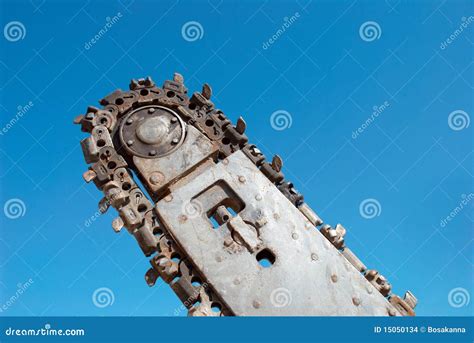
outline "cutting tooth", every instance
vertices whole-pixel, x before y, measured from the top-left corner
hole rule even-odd
[[[79,115],[75,117],[73,123],[76,124],[81,124],[82,121],[84,117],[84,115]]]
[[[182,84],[183,82],[184,84],[184,79],[182,75],[179,73],[174,73],[173,79],[174,81]]]
[[[83,173],[83,179],[88,183],[93,180],[97,176],[95,172],[92,170],[87,170],[87,171]]]
[[[407,291],[404,296],[403,299],[413,310],[415,308],[418,302],[417,298],[409,291]]]
[[[144,85],[147,87],[153,86],[153,81],[150,76],[148,76],[145,78]]]
[[[273,168],[276,172],[280,172],[282,168],[283,164],[281,157],[279,155],[275,155],[273,158],[272,163],[272,170]]]
[[[346,235],[346,230],[341,224],[337,224],[335,229],[338,234],[343,237]]]
[[[239,117],[236,125],[236,129],[239,134],[243,134],[245,131],[246,127],[246,123],[242,117]]]
[[[113,230],[117,233],[121,231],[121,230],[124,226],[124,223],[121,217],[116,217],[112,222],[112,226]]]
[[[133,90],[137,88],[139,84],[137,80],[136,79],[132,79],[129,86],[130,90]]]
[[[201,94],[209,101],[212,95],[212,90],[209,84],[205,83],[202,88]]]
[[[158,280],[159,274],[152,268],[150,268],[146,273],[145,275],[145,279],[147,283],[148,286],[151,287],[155,285],[157,278]]]
[[[88,106],[87,110],[88,114],[89,112],[94,113],[98,112],[100,109],[94,106]]]

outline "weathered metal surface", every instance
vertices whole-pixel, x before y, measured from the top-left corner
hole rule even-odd
[[[375,270],[369,270],[345,244],[346,229],[340,223],[334,229],[328,225],[304,202],[303,198],[285,178],[282,172],[283,160],[277,155],[269,163],[255,145],[249,144],[245,134],[246,124],[241,117],[234,126],[210,100],[212,91],[209,85],[189,97],[181,75],[175,74],[173,80],[167,80],[161,89],[149,78],[130,81],[130,91],[117,90],[100,101],[103,108],[89,107],[86,114],[76,117],[74,122],[91,135],[81,142],[86,162],[92,164],[83,176],[87,182],[93,182],[105,194],[99,205],[103,213],[112,205],[120,214],[111,225],[117,233],[124,227],[135,237],[145,255],[151,257],[151,267],[145,275],[146,282],[152,287],[159,277],[169,284],[192,316],[258,315],[413,315],[417,300],[409,291],[401,298],[391,293],[391,284]],[[132,169],[140,179],[153,203],[145,195],[133,178]]]
[[[144,183],[152,198],[155,199],[166,192],[170,183],[184,176],[203,162],[210,157],[217,156],[218,148],[207,137],[192,126],[186,127],[186,139],[184,139],[179,148],[160,158],[149,159],[138,156],[133,156],[133,162],[138,172],[146,182]]]
[[[156,207],[162,221],[179,245],[186,248],[186,252],[200,274],[204,275],[215,291],[235,315],[387,315],[390,304],[343,256],[270,182],[245,156],[239,151],[227,157],[227,164],[220,162],[171,187],[172,200],[159,200]],[[217,196],[214,186],[226,188],[245,205],[234,217],[228,216],[222,224],[214,228],[209,218],[224,205],[227,199]],[[263,250],[275,256],[273,264],[263,267],[256,258]],[[183,215],[183,205],[195,201],[200,209],[196,216]],[[241,249],[233,249],[231,244],[237,245]],[[352,299],[358,299],[355,304]]]

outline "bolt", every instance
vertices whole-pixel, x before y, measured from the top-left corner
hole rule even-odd
[[[133,119],[131,118],[130,118],[126,120],[126,124],[129,125],[133,123]]]
[[[172,139],[171,143],[175,145],[178,144],[179,140],[177,138],[173,138],[175,139]]]
[[[149,153],[150,156],[155,156],[157,154],[156,150],[151,150]]]
[[[126,142],[128,146],[129,146],[133,145],[134,141],[133,140],[129,140]]]
[[[239,176],[238,180],[240,181],[238,182],[245,183],[246,180],[244,176]]]
[[[151,108],[147,111],[150,113],[154,113],[155,112],[155,108]]]

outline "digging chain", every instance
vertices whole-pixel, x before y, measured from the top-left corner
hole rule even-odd
[[[200,92],[194,92],[190,98],[181,75],[176,73],[173,79],[165,81],[162,87],[157,87],[151,78],[132,80],[128,91],[117,90],[99,101],[102,108],[88,107],[86,113],[75,118],[74,123],[81,126],[82,131],[91,134],[81,142],[86,163],[90,164],[89,168],[83,175],[86,182],[92,182],[104,193],[104,197],[99,203],[100,212],[106,212],[110,205],[117,210],[119,215],[112,223],[113,229],[118,232],[124,227],[135,237],[145,255],[151,258],[151,267],[144,276],[148,286],[153,286],[159,277],[169,284],[188,310],[188,316],[210,316],[233,315],[202,276],[195,270],[187,257],[186,252],[177,245],[155,213],[153,204],[134,180],[132,171],[137,172],[131,155],[120,141],[119,132],[120,125],[130,112],[145,106],[156,105],[171,109],[176,112],[187,125],[193,126],[218,146],[218,159],[222,160],[238,150],[242,151],[294,206],[298,208],[314,226],[319,227],[321,232],[340,252],[397,310],[404,315],[413,315],[417,300],[410,292],[406,293],[403,299],[391,293],[391,284],[375,270],[368,270],[365,266],[344,243],[345,228],[339,224],[334,228],[326,224],[304,203],[302,196],[285,177],[281,170],[283,162],[277,154],[270,163],[255,145],[249,143],[245,134],[246,124],[241,116],[234,126],[221,110],[216,109],[211,99],[212,93],[211,87],[205,83]]]

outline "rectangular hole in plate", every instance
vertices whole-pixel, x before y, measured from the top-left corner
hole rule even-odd
[[[214,229],[216,229],[222,225],[230,220],[230,218],[235,217],[237,214],[232,207],[228,206],[226,206],[223,202],[223,204],[217,207],[213,213],[212,211],[209,215],[209,219]]]
[[[245,206],[245,204],[231,187],[223,180],[219,180],[207,188],[194,197],[193,198],[203,205],[206,210],[210,225],[215,229],[219,227],[243,210]]]

